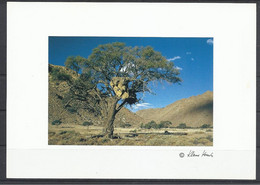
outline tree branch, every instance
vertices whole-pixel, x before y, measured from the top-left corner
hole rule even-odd
[[[121,110],[122,107],[127,103],[126,99],[121,103],[121,106],[120,104],[116,110],[116,113]]]

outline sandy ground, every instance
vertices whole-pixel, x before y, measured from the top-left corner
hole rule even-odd
[[[213,129],[182,129],[174,128],[152,129],[130,128],[115,128],[114,133],[116,139],[109,139],[101,136],[103,127],[94,126],[90,126],[74,125],[73,126],[64,124],[65,125],[49,125],[49,144],[52,145],[126,145],[149,146],[213,146]]]

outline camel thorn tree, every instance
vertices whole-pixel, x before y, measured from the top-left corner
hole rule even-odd
[[[78,73],[79,78],[67,80],[70,86],[70,90],[68,94],[68,102],[73,104],[73,102],[82,107],[91,111],[97,115],[101,116],[104,121],[104,135],[110,138],[113,138],[115,115],[126,105],[132,105],[141,101],[137,97],[138,93],[152,92],[148,86],[150,82],[157,81],[166,81],[170,83],[179,83],[182,81],[178,76],[180,71],[174,65],[174,63],[167,60],[160,52],[156,51],[151,46],[143,47],[131,47],[127,46],[123,43],[116,42],[114,43],[100,45],[92,51],[88,58],[77,56],[76,57],[72,56],[68,57],[65,63],[65,66],[74,70]]]

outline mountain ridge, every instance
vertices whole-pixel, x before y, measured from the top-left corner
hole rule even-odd
[[[143,118],[147,119],[150,121],[154,120],[154,121],[158,122],[165,121],[171,121],[173,124],[173,126],[177,126],[181,123],[185,123],[187,126],[198,127],[204,124],[214,125],[213,124],[213,92],[211,91],[206,91],[205,93],[195,96],[191,96],[191,97],[178,100],[162,108],[153,108],[140,110],[136,112],[136,114]]]

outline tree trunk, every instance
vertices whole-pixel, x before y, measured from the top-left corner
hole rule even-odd
[[[110,137],[108,138],[113,138],[114,126],[114,122],[116,114],[117,113],[116,108],[118,100],[116,99],[112,99],[109,103],[107,113],[107,120],[105,122],[105,136]]]

